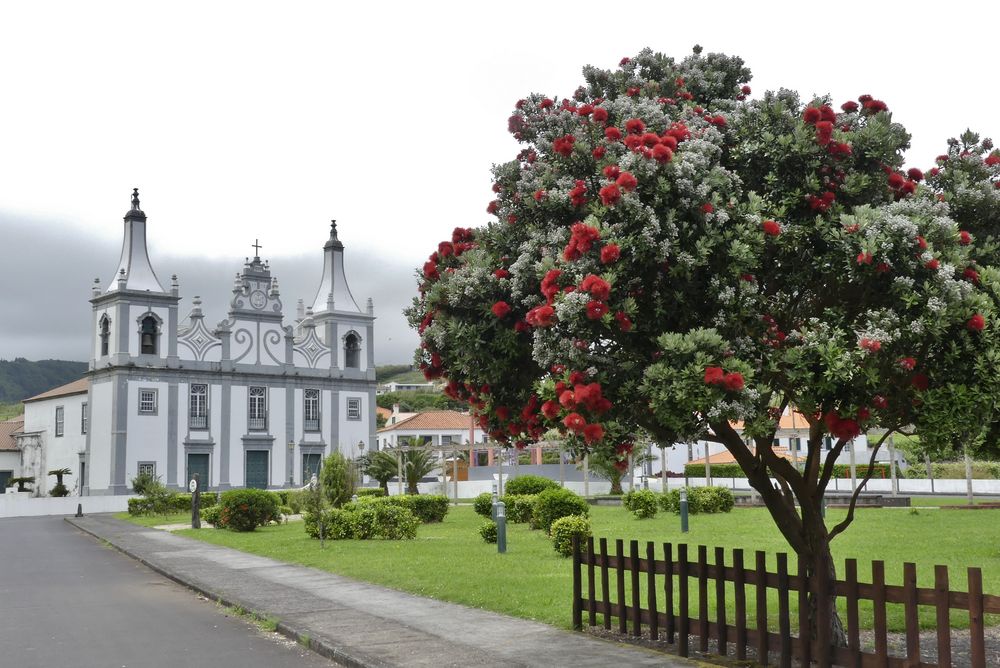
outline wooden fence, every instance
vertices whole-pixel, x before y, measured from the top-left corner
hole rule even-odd
[[[969,612],[970,658],[972,668],[985,668],[984,613],[1000,613],[1000,596],[983,595],[981,568],[968,568],[968,592],[949,591],[948,568],[936,565],[934,588],[918,588],[915,563],[903,564],[903,585],[885,585],[885,562],[871,562],[871,583],[859,582],[857,559],[847,559],[843,579],[835,582],[835,594],[846,602],[847,647],[835,647],[830,641],[829,606],[817,603],[817,632],[813,638],[808,621],[809,596],[824,597],[830,593],[819,591],[819,579],[789,573],[787,554],[777,553],[777,572],[767,571],[765,553],[757,550],[752,568],[745,567],[743,550],[733,549],[730,564],[726,565],[724,548],[714,548],[714,562],[710,564],[708,547],[698,545],[696,559],[689,559],[688,544],[646,543],[641,553],[638,541],[630,541],[627,555],[623,539],[615,541],[615,554],[609,553],[607,539],[601,538],[597,548],[592,537],[583,544],[573,541],[573,625],[581,630],[586,613],[588,625],[597,627],[600,614],[604,629],[612,629],[615,618],[618,633],[640,637],[647,629],[649,638],[675,644],[679,656],[689,656],[689,635],[696,638],[699,652],[708,653],[711,639],[718,654],[727,656],[733,647],[737,659],[746,659],[750,648],[759,662],[790,666],[806,657],[823,667],[829,665],[927,668],[952,666],[950,609]],[[930,606],[936,611],[936,663],[921,659],[918,606]],[[902,604],[905,622],[905,657],[891,654],[888,645],[887,604]],[[872,601],[874,620],[874,652],[861,649],[858,606],[860,600]],[[768,628],[768,590],[777,591],[778,632]],[[792,616],[789,609],[792,595],[798,598],[797,636],[792,636]],[[747,587],[755,595],[754,611],[747,610]],[[726,599],[727,582],[733,585],[732,599]],[[709,605],[714,597],[714,619],[709,619]],[[697,598],[697,611],[691,614],[691,598]],[[805,565],[800,559],[798,573],[806,573]],[[582,594],[584,577],[587,582],[587,597]],[[753,615],[754,625],[748,627],[748,615]],[[731,605],[733,622],[726,620]],[[617,596],[611,597],[612,579]]]

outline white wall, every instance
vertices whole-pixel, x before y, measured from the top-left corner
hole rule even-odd
[[[334,445],[345,456],[349,458],[356,457],[361,454],[358,447],[358,442],[364,442],[366,452],[370,445],[369,440],[370,431],[369,418],[369,398],[367,393],[341,391],[338,396],[339,406],[339,425],[338,442]],[[349,399],[360,399],[360,420],[347,420],[347,401]]]
[[[81,418],[84,404],[88,402],[88,394],[72,395],[25,403],[25,432],[42,432],[42,453],[41,470],[37,472],[34,489],[41,495],[47,494],[56,485],[56,477],[47,475],[47,471],[65,468],[71,469],[71,475],[64,478],[64,483],[72,495],[79,493],[79,454],[86,451],[86,435],[81,430]],[[64,418],[63,436],[56,437],[56,409],[63,406]]]
[[[72,515],[76,513],[77,505],[81,503],[84,514],[95,513],[120,512],[127,510],[128,499],[135,497],[127,496],[89,496],[79,497],[73,496],[57,498],[53,497],[32,498],[28,493],[0,494],[0,517],[44,516],[49,515]]]
[[[126,465],[125,484],[130,485],[133,478],[138,476],[138,462],[156,462],[156,472],[165,482],[167,469],[166,455],[167,451],[168,413],[168,384],[164,382],[157,382],[139,379],[132,379],[127,382],[128,401],[126,425]],[[157,391],[157,409],[155,415],[139,414],[139,389],[153,389]]]

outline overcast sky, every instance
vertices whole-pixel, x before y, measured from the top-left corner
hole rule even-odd
[[[224,316],[232,278],[257,237],[281,284],[287,315],[293,315],[296,298],[316,295],[329,218],[338,218],[351,287],[358,301],[375,298],[377,362],[408,362],[417,341],[398,312],[414,294],[413,270],[455,226],[475,226],[487,221],[491,163],[509,161],[518,150],[505,128],[513,102],[531,92],[568,97],[582,80],[580,69],[586,62],[608,68],[647,45],[681,59],[694,44],[744,57],[754,75],[754,92],[786,86],[807,95],[830,93],[837,104],[867,92],[883,100],[913,135],[908,164],[928,168],[951,137],[968,127],[1000,135],[996,5],[976,2],[921,3],[585,2],[422,3],[48,2],[0,3],[0,227],[3,237],[0,357],[84,359],[90,339],[89,286],[96,275],[107,285],[116,267],[130,190],[138,185],[149,221],[149,251],[160,280],[179,274],[185,312],[194,293],[202,296],[212,323]]]

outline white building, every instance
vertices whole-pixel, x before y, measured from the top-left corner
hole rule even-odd
[[[389,424],[378,430],[379,449],[394,448],[400,445],[435,445],[468,444],[470,440],[474,443],[485,443],[487,435],[475,421],[467,414],[449,410],[440,410],[409,414],[394,412]]]
[[[364,311],[356,303],[346,281],[343,244],[338,239],[335,221],[324,249],[323,273],[314,303],[293,326],[285,325],[277,279],[258,255],[245,263],[235,280],[227,319],[212,327],[205,324],[199,297],[195,297],[185,318],[181,316],[181,297],[176,275],[165,289],[150,264],[146,246],[147,221],[135,190],[124,223],[124,238],[120,262],[114,277],[106,285],[95,279],[92,296],[92,341],[87,402],[91,414],[86,442],[73,469],[81,471],[84,494],[128,494],[133,477],[143,472],[155,474],[170,488],[183,488],[195,472],[211,490],[245,486],[265,488],[303,484],[324,455],[338,449],[351,457],[375,445],[374,311],[370,298]]]

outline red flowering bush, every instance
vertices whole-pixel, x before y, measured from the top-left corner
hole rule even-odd
[[[259,526],[265,526],[271,522],[280,518],[278,497],[274,493],[256,489],[237,489],[224,492],[221,496],[218,503],[218,520],[215,525],[218,528],[226,528],[237,531],[252,531]]]
[[[792,547],[803,556],[829,558],[828,544],[852,519],[826,530],[818,508],[834,460],[852,438],[871,429],[915,425],[924,442],[943,442],[991,420],[999,355],[993,355],[995,306],[986,288],[995,284],[995,273],[981,265],[993,238],[980,212],[1000,230],[1000,165],[988,164],[993,146],[977,140],[966,157],[954,146],[932,173],[902,167],[909,136],[883,102],[868,95],[836,106],[827,98],[804,100],[786,89],[747,100],[749,72],[739,58],[696,51],[681,62],[645,49],[613,70],[586,67],[584,85],[558,103],[543,95],[530,95],[513,110],[508,126],[523,148],[511,161],[494,167],[495,220],[463,237],[449,255],[436,250],[427,261],[409,320],[422,334],[418,360],[428,373],[445,375],[453,396],[468,403],[493,439],[513,445],[540,440],[548,429],[559,430],[571,449],[603,455],[624,466],[641,430],[663,444],[700,439],[722,443],[748,475]],[[810,422],[806,468],[797,470],[771,450],[781,411],[793,404]],[[961,395],[975,419],[958,421],[948,404]],[[501,317],[482,317],[499,303],[508,306]],[[498,266],[510,273],[503,281],[490,276]],[[827,433],[836,439],[830,451],[821,447]]]

